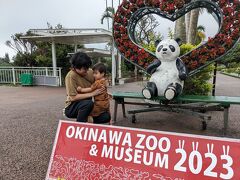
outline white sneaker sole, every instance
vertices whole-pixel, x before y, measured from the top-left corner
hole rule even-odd
[[[175,91],[173,89],[170,89],[166,90],[165,94],[165,98],[169,100],[172,100],[173,99],[175,95]]]
[[[148,89],[144,89],[142,92],[143,96],[147,99],[151,99],[151,94],[149,90]]]

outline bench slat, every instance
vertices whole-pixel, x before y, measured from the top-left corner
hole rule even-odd
[[[212,96],[194,95],[182,95],[173,100],[177,101],[194,102],[199,102],[216,103],[221,103],[222,105],[239,104],[240,104],[240,97],[219,96]],[[113,92],[112,95],[114,99],[117,98],[131,98],[144,99],[144,96],[139,92]],[[164,100],[164,97],[159,96],[159,97],[153,99],[156,100]]]

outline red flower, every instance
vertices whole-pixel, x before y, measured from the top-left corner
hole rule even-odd
[[[137,6],[134,4],[130,4],[129,6],[129,10],[132,12],[136,11],[137,10]]]
[[[130,57],[130,60],[134,61],[136,59],[134,55]]]
[[[135,3],[137,1],[135,0],[128,0],[132,3]]]
[[[159,7],[160,3],[160,0],[152,0],[152,5],[155,7]]]
[[[217,52],[218,55],[221,55],[225,53],[225,48],[224,47],[220,47]]]
[[[199,54],[204,55],[202,54],[207,54],[208,53],[208,49],[205,47],[201,48],[201,50],[199,52]]]
[[[208,60],[208,56],[206,55],[202,55],[204,56],[199,56],[199,62],[202,64],[206,64],[204,63]]]
[[[193,50],[190,55],[190,57],[194,59],[195,58],[199,55],[199,54],[198,50]]]
[[[239,29],[235,29],[232,33],[232,38],[235,40],[238,38],[240,33],[239,34]]]
[[[123,0],[121,6],[128,6],[126,5],[130,3],[126,0]]]
[[[123,46],[119,46],[118,48],[121,53],[124,53],[125,49]]]
[[[129,50],[125,52],[126,59],[127,58],[129,58],[131,54],[131,52]]]
[[[144,5],[144,1],[142,0],[137,0],[137,2],[136,3],[138,7],[143,7]]]
[[[143,61],[139,61],[139,65],[141,66],[145,63]]]
[[[213,49],[209,51],[209,55],[213,60],[215,58],[217,53],[216,49]]]
[[[179,1],[175,1],[175,4],[178,9],[182,8],[185,3],[185,1],[183,0],[177,0]]]
[[[230,37],[226,39],[225,43],[229,49],[232,45],[233,43],[233,41],[231,37]]]
[[[120,29],[120,33],[125,34],[127,31],[125,27],[122,26],[118,29]]]
[[[224,8],[223,9],[223,13],[226,15],[231,15],[234,11],[233,7],[226,7]]]
[[[191,69],[195,69],[197,67],[198,63],[196,60],[191,62],[190,61],[190,65]]]
[[[122,40],[128,40],[129,39],[127,34],[122,34]]]

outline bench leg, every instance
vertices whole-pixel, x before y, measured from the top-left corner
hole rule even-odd
[[[118,103],[116,99],[114,102],[114,106],[113,119],[113,123],[117,122],[116,121],[117,113]]]
[[[227,134],[228,126],[229,111],[229,107],[224,107],[224,127],[223,132],[225,136]]]
[[[123,101],[122,106],[123,117],[126,118],[125,103]]]

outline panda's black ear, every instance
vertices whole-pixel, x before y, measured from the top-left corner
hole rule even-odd
[[[178,44],[180,47],[182,43],[182,40],[179,38],[175,38],[175,40]]]
[[[155,42],[155,46],[156,48],[161,41],[160,40],[156,40]]]

